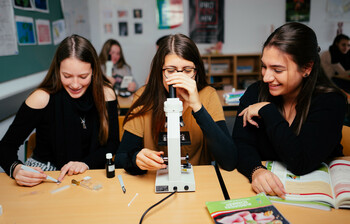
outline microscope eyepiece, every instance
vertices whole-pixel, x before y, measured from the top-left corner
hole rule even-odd
[[[174,85],[169,85],[169,98],[176,98],[176,89],[172,86]]]

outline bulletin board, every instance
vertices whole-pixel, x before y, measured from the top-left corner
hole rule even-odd
[[[39,45],[37,40],[36,45],[18,45],[18,55],[0,56],[0,64],[1,68],[0,77],[0,83],[25,76],[35,73],[43,71],[48,69],[56,49],[57,45],[54,44],[52,39],[52,43],[47,45]],[[34,19],[34,21],[37,19],[48,20],[50,21],[51,33],[52,31],[52,22],[59,19],[63,19],[60,1],[49,1],[49,13],[34,11],[28,11],[14,8],[14,15],[19,16],[30,17]],[[36,38],[38,37],[36,34]]]

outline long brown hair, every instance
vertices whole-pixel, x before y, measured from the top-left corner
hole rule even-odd
[[[99,115],[100,126],[99,135],[99,140],[102,145],[107,142],[109,130],[108,125],[108,115],[105,101],[104,90],[104,86],[111,86],[107,80],[102,73],[100,63],[96,52],[94,48],[90,42],[86,39],[78,35],[71,35],[63,40],[58,47],[46,76],[38,88],[43,90],[51,94],[55,93],[62,89],[62,84],[60,76],[60,65],[62,61],[68,58],[72,57],[84,62],[90,63],[92,70],[92,78],[91,82],[92,88],[92,92],[95,106]]]
[[[296,99],[296,116],[295,118],[296,124],[294,132],[298,135],[302,126],[306,119],[309,111],[312,96],[321,93],[336,92],[345,96],[325,75],[320,66],[320,58],[319,53],[320,49],[318,45],[316,35],[313,30],[304,24],[294,22],[285,24],[275,30],[268,38],[263,45],[263,49],[272,46],[291,56],[292,60],[297,64],[299,71],[310,66],[313,62],[311,73],[305,78],[303,78],[302,87]],[[274,97],[269,93],[268,84],[261,82],[261,87],[259,97],[259,101],[261,102],[265,101],[272,102],[277,105],[281,113],[283,113],[283,98],[279,96]]]
[[[120,44],[117,40],[113,39],[108,39],[104,44],[101,51],[99,55],[100,62],[103,66],[105,64],[108,59],[108,56],[112,46],[115,45],[119,46],[120,50],[120,58],[117,63],[117,68],[120,68],[124,66],[124,65],[128,65],[126,62],[121,45]]]
[[[163,73],[162,68],[164,64],[166,55],[174,54],[186,60],[193,62],[197,70],[195,78],[198,91],[199,91],[208,85],[204,68],[204,65],[197,47],[191,39],[182,34],[168,35],[164,40],[160,42],[160,45],[151,63],[150,74],[149,80],[142,94],[131,107],[125,117],[124,124],[128,121],[136,117],[146,114],[147,112],[152,111],[152,134],[154,142],[157,142],[158,134],[164,127],[165,121],[164,106],[168,93],[163,84]],[[140,107],[139,111],[135,109]]]

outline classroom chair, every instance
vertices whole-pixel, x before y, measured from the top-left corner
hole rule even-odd
[[[123,124],[125,117],[125,116],[118,115],[120,116],[118,116],[119,124],[119,132],[120,140],[121,140],[123,135],[124,129],[123,128]]]
[[[345,125],[343,125],[342,134],[342,138],[341,143],[343,147],[343,152],[344,156],[350,156],[350,127]]]
[[[28,139],[25,143],[25,160],[26,160],[32,155],[33,151],[36,146],[36,134],[35,132],[31,134]]]

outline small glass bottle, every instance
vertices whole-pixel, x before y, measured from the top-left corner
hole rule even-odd
[[[115,166],[112,160],[112,153],[107,153],[106,156],[106,174],[107,178],[113,178],[115,175]]]

